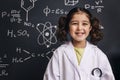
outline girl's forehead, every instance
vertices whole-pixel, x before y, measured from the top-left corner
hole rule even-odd
[[[84,22],[90,22],[89,18],[86,13],[85,15],[84,13],[82,14],[77,13],[73,15],[70,21],[71,22],[77,21]]]
[[[88,15],[85,13],[75,13],[72,17],[72,18],[77,17],[84,17],[89,19]]]
[[[86,12],[80,11],[76,12],[72,15],[78,14],[82,14],[80,15],[85,14],[87,16],[89,16]]]
[[[71,19],[76,16],[83,16],[88,18],[89,20],[89,15],[87,13],[80,11],[78,12],[77,12],[73,14]]]

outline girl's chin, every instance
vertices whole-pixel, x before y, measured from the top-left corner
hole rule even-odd
[[[74,41],[78,42],[82,42],[86,40],[84,39],[77,39]]]

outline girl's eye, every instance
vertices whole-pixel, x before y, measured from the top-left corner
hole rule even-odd
[[[88,25],[88,23],[83,23],[83,25]]]
[[[74,22],[73,21],[72,25],[78,25],[78,23]]]

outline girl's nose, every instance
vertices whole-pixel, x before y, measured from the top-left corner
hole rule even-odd
[[[79,24],[77,28],[79,29],[77,30],[81,30],[83,28],[81,24]]]

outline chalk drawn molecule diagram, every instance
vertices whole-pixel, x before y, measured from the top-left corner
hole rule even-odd
[[[28,21],[28,13],[33,7],[34,9],[35,2],[38,0],[21,0],[21,8],[23,8],[26,12],[26,21]],[[25,3],[26,3],[26,4],[25,5]]]
[[[51,44],[53,44],[57,43],[57,39],[55,35],[56,31],[56,26],[52,26],[50,22],[45,22],[45,24],[42,23],[38,23],[36,27],[37,31],[41,34],[38,35],[37,41],[39,45],[46,45],[47,48],[50,47]]]
[[[80,0],[64,0],[64,4],[67,6],[72,6],[76,5],[79,1]]]

